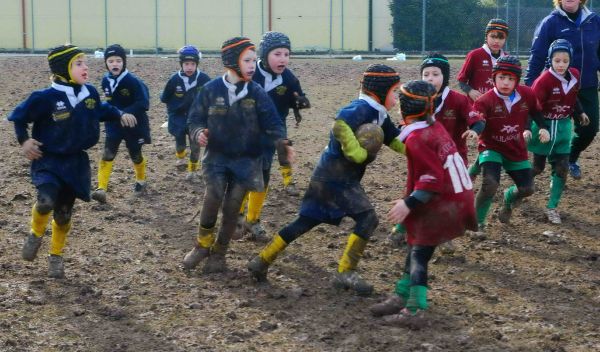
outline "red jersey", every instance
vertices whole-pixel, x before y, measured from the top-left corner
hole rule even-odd
[[[464,95],[445,87],[444,91],[442,93],[442,102],[436,109],[434,116],[437,122],[440,122],[444,127],[456,145],[458,151],[466,165],[468,165],[467,153],[468,151],[466,140],[461,136],[469,127],[468,122],[469,114],[472,107],[469,99]]]
[[[473,186],[466,167],[451,138],[440,123],[435,123],[430,126],[425,122],[417,122],[403,127],[400,137],[406,146],[406,153],[408,168],[406,191],[407,196],[417,189],[435,193],[430,201],[413,209],[403,222],[407,229],[407,244],[412,245],[434,246],[464,234],[466,229],[477,230],[474,203]]]
[[[507,97],[499,95],[495,88],[489,91],[475,101],[473,105],[473,111],[471,115],[473,119],[482,118],[486,121],[485,127],[479,138],[479,151],[489,150],[493,150],[501,154],[506,158],[512,161],[523,161],[528,159],[526,144],[522,134],[527,126],[529,115],[534,115],[542,110],[532,89],[523,85],[518,85],[515,92],[515,96],[512,101]],[[470,125],[475,121],[470,120]]]
[[[577,100],[577,96],[579,91],[579,71],[575,68],[569,68],[570,80],[568,81],[562,76],[556,73],[552,70],[546,70],[533,83],[532,88],[542,108],[542,113],[546,119],[558,120],[572,117],[574,112]]]
[[[467,84],[474,89],[482,93],[485,93],[494,87],[492,76],[492,68],[496,61],[486,43],[480,48],[474,49],[467,54],[465,61],[460,71],[457,76],[457,80]],[[501,49],[500,56],[504,56],[508,54]],[[470,101],[473,101],[469,98]]]

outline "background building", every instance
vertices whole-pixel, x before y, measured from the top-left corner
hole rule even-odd
[[[291,37],[294,51],[361,51],[392,50],[390,0],[385,0],[145,0],[0,0],[0,51],[44,51],[51,47],[68,42],[90,49],[103,48],[112,43],[119,43],[128,49],[150,51],[172,51],[188,43],[199,46],[203,50],[218,50],[225,39],[240,35],[248,36],[257,42],[265,31],[271,30],[284,32]]]

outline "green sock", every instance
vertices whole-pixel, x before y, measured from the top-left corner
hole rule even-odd
[[[493,200],[493,198],[492,198],[481,200],[480,200],[478,196],[475,203],[477,220],[478,224],[485,224],[487,215],[488,214],[492,204]]]
[[[565,178],[560,177],[554,174],[553,174],[551,178],[550,196],[548,201],[547,208],[552,209],[557,208],[566,182]]]
[[[425,286],[415,285],[410,287],[410,295],[406,305],[406,308],[413,314],[417,312],[417,310],[425,310],[428,308],[427,301],[427,287]]]
[[[512,207],[512,203],[513,204],[515,199],[518,192],[516,185],[511,185],[504,193],[504,205],[508,207]]]
[[[395,225],[394,230],[395,233],[399,233],[406,234],[406,229],[404,225],[400,223]]]
[[[410,275],[407,273],[403,273],[401,279],[397,281],[394,292],[399,296],[403,298],[405,301],[408,300],[409,296],[410,286]]]

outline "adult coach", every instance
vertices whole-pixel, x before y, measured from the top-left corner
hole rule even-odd
[[[580,90],[578,96],[585,112],[589,116],[590,122],[586,127],[575,120],[575,134],[571,144],[571,152],[569,158],[569,167],[571,176],[576,179],[581,179],[581,171],[577,161],[582,151],[590,145],[599,129],[599,118],[598,77],[597,73],[600,69],[600,16],[588,9],[585,5],[588,0],[552,0],[556,8],[538,24],[533,39],[525,83],[530,87],[546,65],[547,54],[551,43],[557,39],[567,39],[573,47],[573,56],[571,65],[581,72]]]

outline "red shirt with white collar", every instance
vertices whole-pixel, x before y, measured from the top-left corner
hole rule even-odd
[[[457,80],[467,84],[472,88],[482,93],[485,93],[494,87],[492,76],[492,68],[496,61],[486,43],[481,47],[473,50],[468,53],[466,57],[463,65],[457,76]],[[500,56],[504,56],[508,54],[502,50],[500,52]],[[473,101],[469,98],[470,101]]]
[[[433,197],[427,203],[418,205],[411,211],[403,222],[407,229],[407,244],[412,245],[420,245],[433,246],[462,235],[466,229],[475,230],[477,225],[475,216],[473,186],[466,167],[451,138],[441,124],[436,122],[430,126],[422,120],[403,127],[400,138],[405,144],[408,170],[407,177],[406,192],[407,196],[416,190],[422,190],[434,193]]]
[[[572,117],[576,105],[580,82],[580,72],[575,68],[569,68],[570,80],[568,81],[562,76],[558,74],[551,69],[544,71],[533,83],[532,88],[536,95],[542,107],[542,113],[546,119],[556,120],[568,118]]]
[[[442,93],[442,101],[436,108],[434,115],[436,121],[442,124],[452,139],[455,143],[459,153],[463,158],[463,160],[467,166],[468,164],[467,154],[468,150],[466,140],[462,136],[463,133],[468,130],[468,118],[472,107],[469,99],[464,95],[445,87],[444,91]]]
[[[489,91],[476,100],[473,105],[473,109],[471,116],[470,124],[481,118],[485,120],[486,125],[483,131],[479,137],[479,151],[489,150],[493,150],[501,154],[506,158],[512,161],[523,161],[528,159],[526,143],[522,135],[523,132],[528,125],[528,116],[540,112],[541,108],[532,89],[523,85],[518,85],[515,92],[515,95],[512,101],[507,97],[500,95],[495,88]]]

